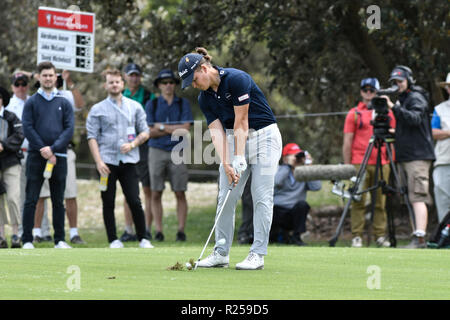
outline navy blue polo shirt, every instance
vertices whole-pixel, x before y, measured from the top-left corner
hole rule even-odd
[[[200,92],[198,99],[200,107],[206,118],[208,125],[217,119],[219,119],[225,129],[233,129],[235,117],[234,106],[240,106],[249,104],[248,119],[250,129],[258,130],[276,122],[275,117],[264,95],[248,73],[234,68],[228,68],[214,67],[219,71],[219,75],[221,80],[217,92],[209,88],[208,90]]]
[[[168,105],[167,101],[161,96],[157,98],[156,112],[154,108],[153,100],[149,100],[145,105],[145,109],[147,117],[147,122],[150,127],[157,123],[180,124],[188,122],[193,123],[193,118],[189,102],[186,99],[175,96],[171,105]],[[170,151],[181,141],[180,137],[174,141],[170,140],[172,139],[171,135],[166,135],[161,137],[151,138],[148,141],[148,146],[168,151]]]

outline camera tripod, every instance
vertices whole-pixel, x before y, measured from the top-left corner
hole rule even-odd
[[[334,235],[329,241],[329,246],[334,247],[341,232],[352,201],[355,197],[367,192],[371,192],[371,224],[373,220],[376,198],[376,189],[382,188],[383,194],[398,192],[402,195],[406,204],[408,210],[411,226],[415,231],[415,218],[413,209],[409,201],[407,190],[405,186],[401,186],[399,175],[394,163],[391,148],[394,140],[387,132],[379,133],[376,127],[374,129],[374,134],[369,141],[369,144],[365,152],[361,166],[357,174],[356,181],[350,191],[350,196],[345,206],[338,225]],[[378,150],[375,172],[374,181],[373,185],[367,189],[360,191],[360,185],[363,181],[368,162],[374,148]],[[391,171],[395,180],[396,188],[388,185],[384,179],[381,167],[381,147],[386,144],[386,149]],[[387,220],[389,239],[391,247],[396,247],[395,229],[393,213],[387,211]]]

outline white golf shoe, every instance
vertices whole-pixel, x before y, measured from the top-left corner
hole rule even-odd
[[[71,249],[72,247],[67,244],[67,243],[63,241],[59,241],[54,247],[54,248],[59,249]]]
[[[142,239],[140,242],[139,246],[140,248],[144,248],[148,249],[150,248],[154,248],[154,247],[149,240],[145,239]]]
[[[117,239],[113,241],[110,244],[110,248],[115,249],[120,248],[124,248],[124,246],[122,242],[119,240]]]
[[[26,244],[25,242],[22,248],[25,249],[35,249],[34,245],[30,242],[26,242]]]
[[[236,269],[239,270],[259,270],[264,269],[264,256],[253,252],[252,252],[251,251],[244,261],[240,262],[241,263],[236,264]]]
[[[225,268],[229,266],[229,255],[225,256],[220,255],[215,249],[209,256],[202,260],[198,262],[197,267],[210,268],[219,267]]]
[[[361,248],[363,244],[362,242],[362,238],[358,236],[357,236],[352,239],[352,245],[350,245],[354,248]]]

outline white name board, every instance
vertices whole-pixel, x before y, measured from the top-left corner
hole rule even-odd
[[[95,14],[91,13],[79,12],[43,7],[39,7],[38,14],[38,38],[37,63],[44,61],[49,61],[53,63],[57,69],[64,69],[68,70],[92,73],[94,69],[95,27]]]

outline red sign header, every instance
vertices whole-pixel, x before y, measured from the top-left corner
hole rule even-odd
[[[72,31],[92,33],[94,29],[94,15],[78,12],[60,11],[44,9],[38,9],[38,26],[45,28],[58,29]]]

